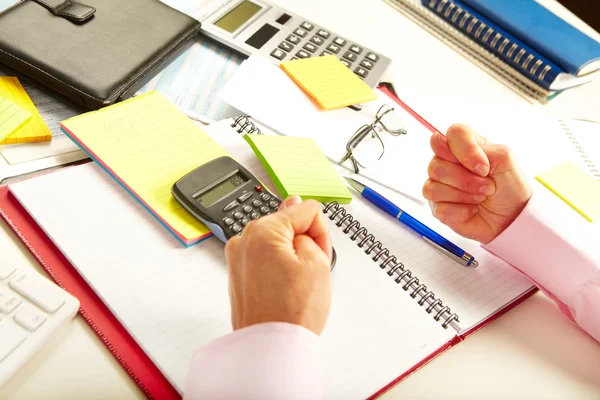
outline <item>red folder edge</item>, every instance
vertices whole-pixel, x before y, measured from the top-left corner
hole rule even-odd
[[[1,186],[0,191],[0,214],[56,284],[80,300],[79,312],[84,319],[147,398],[152,399],[182,399],[180,395],[106,306],[82,277],[39,226],[9,191],[7,186]]]

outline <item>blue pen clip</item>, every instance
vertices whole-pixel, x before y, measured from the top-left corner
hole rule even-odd
[[[453,259],[459,263],[463,265],[468,266],[473,268],[477,268],[479,264],[474,258],[473,256],[466,252],[465,252],[461,258],[451,252],[440,246],[431,240],[424,236],[421,237],[432,246],[445,255]]]

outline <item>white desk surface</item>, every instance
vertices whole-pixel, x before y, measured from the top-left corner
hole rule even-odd
[[[579,328],[564,319],[551,301],[538,293],[533,297],[466,340],[443,354],[387,392],[382,399],[600,399],[600,345]],[[391,57],[394,61],[388,73],[401,96],[410,103],[410,94],[453,96],[459,101],[463,98],[477,98],[493,107],[494,103],[526,104],[520,97],[420,29],[380,0],[275,0],[282,6]],[[77,317],[63,333],[42,351],[0,389],[0,399],[118,399],[143,398],[142,394],[81,317]],[[557,113],[600,120],[600,109],[594,110],[600,102],[600,80],[597,76],[593,83],[564,93],[546,107]],[[2,222],[0,226],[0,256],[2,261],[13,260],[24,266],[44,273],[10,229]],[[561,8],[550,0],[545,0],[550,6]]]

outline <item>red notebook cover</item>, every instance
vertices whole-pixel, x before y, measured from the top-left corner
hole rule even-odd
[[[149,398],[165,400],[176,399],[182,399],[179,394],[135,341],[65,257],[9,191],[7,186],[1,186],[0,191],[0,214],[53,280],[61,287],[80,300],[80,314],[129,375],[144,394]]]

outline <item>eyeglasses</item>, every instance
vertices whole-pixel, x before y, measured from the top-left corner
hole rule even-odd
[[[359,173],[359,167],[364,169],[368,168],[381,159],[385,151],[385,146],[379,134],[385,132],[393,136],[398,136],[408,134],[400,118],[393,108],[383,104],[379,109],[374,120],[371,124],[364,125],[359,128],[349,140],[346,145],[346,155],[337,163],[340,165],[349,160],[352,162],[355,173]]]

